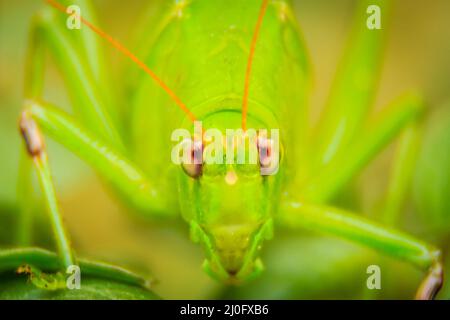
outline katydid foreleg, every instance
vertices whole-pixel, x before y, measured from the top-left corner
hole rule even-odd
[[[375,249],[380,252],[408,262],[424,270],[429,271],[417,292],[416,298],[421,299],[429,299],[433,298],[440,288],[443,280],[443,272],[441,258],[441,252],[437,249],[411,236],[391,228],[388,228],[379,224],[347,211],[328,206],[314,205],[309,204],[293,199],[286,198],[281,204],[280,213],[280,220],[288,226],[296,228],[300,227],[335,235],[366,246]]]
[[[65,24],[59,23],[58,17],[54,11],[48,8],[37,16],[32,26],[31,33],[26,77],[25,92],[30,114],[42,129],[58,141],[69,148],[99,171],[108,180],[133,204],[144,211],[157,215],[173,207],[165,204],[161,197],[161,189],[149,182],[145,174],[125,157],[121,140],[107,112],[108,108],[103,103],[103,97],[95,80],[103,77],[99,74],[102,69],[94,70],[85,62],[93,59],[98,60],[101,54],[98,47],[91,44],[88,50],[98,49],[88,57],[83,56],[84,50],[78,50],[79,43],[69,35],[70,30],[65,30]],[[57,66],[61,71],[69,91],[74,99],[74,110],[80,120],[76,121],[64,113],[51,108],[46,103],[40,103],[42,94],[44,71],[43,63],[45,50],[49,51],[55,59]],[[92,34],[89,30],[85,30],[79,38],[82,46],[88,46],[93,40],[88,39]],[[89,10],[84,7],[85,14],[90,14]],[[178,212],[175,208],[172,212]]]
[[[26,144],[27,151],[34,163],[39,179],[40,184],[44,194],[51,225],[62,267],[66,268],[74,264],[74,259],[68,236],[63,224],[62,217],[59,211],[55,190],[51,176],[48,161],[45,145],[42,136],[38,127],[31,117],[29,111],[24,111],[20,119],[20,129],[24,140]]]
[[[155,216],[164,215],[168,212],[177,212],[167,210],[167,206],[161,194],[132,163],[101,141],[94,138],[92,134],[87,133],[66,115],[61,112],[47,108],[33,102],[28,102],[27,107],[23,113],[20,122],[20,126],[26,145],[29,154],[32,158],[36,168],[41,186],[43,190],[59,254],[64,267],[74,264],[73,255],[66,232],[63,225],[51,176],[44,141],[39,128],[43,128],[54,138],[73,151],[96,169],[129,199],[132,204],[142,210]]]
[[[68,115],[61,111],[46,104],[29,101],[27,108],[30,115],[42,129],[46,133],[78,156],[89,164],[104,178],[108,181],[135,207],[153,216],[164,216],[177,213],[177,210],[170,203],[166,203],[163,193],[159,186],[151,182],[141,170],[129,160],[111,146],[78,124]]]

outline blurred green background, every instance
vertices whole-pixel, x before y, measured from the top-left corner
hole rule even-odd
[[[346,298],[411,298],[423,274],[406,264],[382,257],[373,252],[340,240],[309,233],[294,234],[278,229],[274,241],[267,243],[263,259],[267,270],[260,279],[240,288],[226,288],[209,278],[201,269],[203,254],[199,248],[188,240],[188,228],[184,223],[143,223],[127,212],[128,211],[85,164],[51,140],[48,143],[50,159],[64,217],[78,255],[115,262],[151,274],[156,279],[155,292],[166,298]],[[381,80],[375,106],[382,107],[404,91],[413,89],[424,94],[427,102],[428,113],[424,124],[424,138],[412,187],[399,227],[439,246],[448,254],[450,243],[450,85],[450,2],[446,0],[399,0],[396,5],[385,55]],[[0,0],[0,247],[14,244],[15,214],[18,210],[17,187],[19,152],[22,144],[16,127],[23,97],[24,64],[28,32],[31,16],[44,5],[41,1],[30,0],[16,1]],[[339,60],[346,45],[356,0],[306,0],[293,2],[310,52],[314,78],[314,86],[311,98],[313,109],[311,121],[316,121],[327,96]],[[135,37],[134,24],[151,1],[128,0],[124,10],[124,2],[117,0],[94,0],[102,27],[132,49]],[[393,145],[379,155],[354,183],[353,205],[376,219],[376,210],[387,184],[386,172],[392,159]],[[59,105],[70,106],[60,75],[49,60],[45,98]],[[124,69],[131,66],[114,49],[107,47],[109,65],[114,71],[116,86],[120,86]],[[366,267],[372,264],[380,264],[382,272],[382,290],[376,291],[365,290]],[[37,208],[34,241],[44,246],[52,246],[41,209]],[[439,298],[450,299],[450,285],[446,285]],[[38,189],[35,198],[39,199]]]

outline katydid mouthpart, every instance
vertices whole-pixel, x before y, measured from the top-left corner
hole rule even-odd
[[[62,229],[47,163],[40,165],[45,154],[34,150],[35,142],[40,140],[39,130],[56,140],[88,163],[142,214],[152,217],[166,217],[180,214],[190,227],[192,240],[201,244],[206,254],[204,268],[212,276],[228,283],[240,283],[259,274],[263,268],[260,253],[263,242],[273,237],[274,222],[295,229],[307,228],[348,239],[410,263],[428,272],[417,293],[419,299],[433,298],[442,284],[441,251],[424,242],[393,228],[370,221],[357,214],[332,206],[332,200],[365,165],[402,131],[417,121],[422,111],[422,100],[414,95],[404,95],[394,102],[377,120],[365,126],[377,82],[385,31],[366,28],[366,8],[375,4],[387,13],[391,0],[360,1],[356,15],[353,40],[336,78],[329,101],[315,134],[311,135],[308,119],[307,94],[310,81],[308,56],[290,0],[211,1],[207,0],[183,0],[162,2],[156,21],[149,21],[144,28],[149,33],[142,49],[143,61],[94,24],[95,16],[88,1],[46,1],[50,6],[33,22],[26,81],[26,110],[20,123],[30,154],[34,159],[43,186],[47,188],[46,195],[61,258],[66,266],[73,260],[66,235]],[[170,134],[177,128],[192,130],[194,120],[200,120],[205,128],[217,128],[223,133],[228,129],[280,130],[280,146],[283,152],[276,175],[261,175],[261,164],[206,163],[174,165],[171,160]],[[109,71],[104,61],[102,39],[107,41],[147,74],[136,75],[132,94],[129,98],[129,123],[122,123],[129,133],[128,141],[114,119],[114,93],[109,84]],[[74,117],[42,100],[44,51],[49,51],[62,72],[73,101]],[[79,20],[83,30],[68,30],[60,12]],[[69,4],[77,4],[82,9],[75,15],[66,9]],[[201,137],[197,152],[202,154],[205,143]],[[389,196],[398,198],[405,193],[398,190]]]

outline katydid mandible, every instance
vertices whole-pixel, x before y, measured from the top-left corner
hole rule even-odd
[[[144,215],[155,217],[181,216],[189,224],[192,240],[201,244],[206,254],[204,269],[215,278],[228,283],[240,283],[261,273],[263,269],[260,253],[263,242],[273,237],[275,223],[299,230],[305,228],[339,236],[413,264],[427,273],[417,293],[419,299],[433,298],[442,284],[441,252],[432,246],[393,228],[369,221],[357,214],[332,206],[332,200],[368,162],[405,129],[412,130],[422,111],[422,101],[414,95],[400,96],[377,120],[364,127],[377,82],[385,28],[372,30],[366,27],[366,9],[375,3],[384,13],[389,11],[391,1],[360,1],[356,15],[353,41],[341,66],[317,131],[311,131],[308,119],[307,95],[310,81],[308,56],[290,0],[257,0],[235,1],[185,0],[161,2],[157,17],[146,25],[146,40],[138,57],[97,26],[94,13],[88,1],[47,0],[48,7],[33,20],[25,89],[26,101],[20,124],[29,155],[33,158],[44,191],[62,263],[65,267],[75,261],[60,218],[41,131],[63,145],[89,164],[132,206]],[[219,164],[201,163],[193,167],[189,164],[175,165],[170,158],[173,145],[170,134],[177,128],[192,130],[194,120],[201,120],[204,128],[231,129],[279,129],[282,153],[277,174],[261,175],[260,164]],[[115,94],[110,85],[108,71],[103,57],[106,41],[131,60],[130,66],[145,71],[133,76],[133,93],[127,96],[127,122],[117,113]],[[74,115],[68,114],[42,100],[45,51],[49,52],[62,72],[73,103]],[[396,210],[406,187],[402,180],[388,196],[389,212]],[[82,30],[71,30],[66,27],[67,14],[81,21]],[[81,7],[80,17],[66,10],[72,3]],[[403,174],[392,174],[394,179],[405,179]],[[201,151],[206,143],[200,137]]]

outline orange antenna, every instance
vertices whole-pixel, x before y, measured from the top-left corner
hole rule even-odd
[[[149,68],[138,58],[119,42],[112,37],[108,34],[92,24],[81,16],[79,16],[80,21],[94,32],[107,41],[122,53],[129,58],[140,68],[150,76],[171,98],[186,114],[192,122],[196,121],[196,117],[169,87]],[[56,1],[52,0],[45,0],[47,3],[56,9],[64,13],[69,14],[66,7]]]
[[[263,0],[260,10],[257,22],[255,27],[250,49],[250,53],[249,53],[246,72],[243,98],[242,109],[242,129],[246,132],[246,126],[248,106],[248,99],[249,91],[250,79],[252,68],[252,66],[256,45],[259,35],[262,23],[268,4],[269,0]]]

